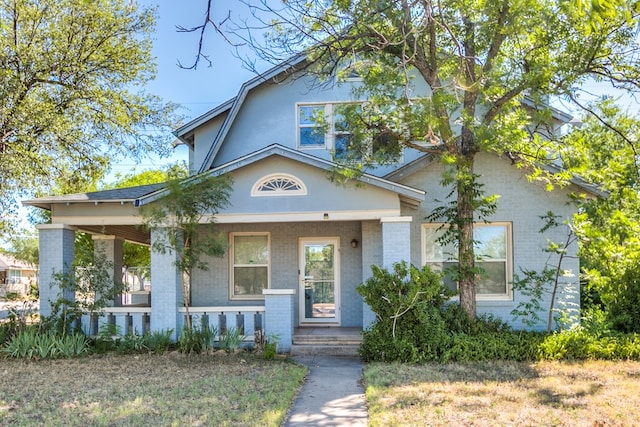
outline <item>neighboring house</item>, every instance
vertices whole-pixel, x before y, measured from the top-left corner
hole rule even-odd
[[[279,333],[283,351],[290,347],[293,328],[308,326],[325,326],[366,328],[375,318],[355,289],[370,276],[372,265],[389,266],[403,259],[417,265],[429,264],[440,269],[454,263],[436,241],[439,227],[426,219],[450,192],[440,184],[443,165],[418,151],[406,148],[400,163],[366,172],[356,185],[338,186],[326,177],[333,166],[331,152],[341,153],[348,130],[333,127],[332,108],[338,103],[353,102],[349,82],[311,89],[307,78],[287,79],[290,64],[285,64],[245,83],[234,98],[176,130],[175,134],[190,150],[190,165],[193,173],[232,174],[234,182],[229,206],[216,216],[216,227],[228,237],[229,248],[224,257],[207,259],[209,270],[192,272],[190,314],[220,327],[243,324],[246,334],[261,325],[267,334]],[[476,228],[481,250],[488,257],[483,264],[488,274],[477,282],[477,313],[490,313],[513,323],[510,312],[527,297],[512,288],[511,282],[520,269],[543,269],[547,255],[542,251],[550,240],[563,241],[567,235],[560,229],[539,233],[543,223],[540,217],[550,211],[562,218],[570,218],[576,208],[568,202],[571,192],[598,194],[596,189],[577,181],[566,188],[548,192],[543,185],[533,183],[506,158],[489,154],[478,155],[476,168],[488,194],[500,194],[498,208],[488,223],[479,223]],[[24,202],[51,211],[51,224],[39,225],[41,283],[50,284],[52,272],[60,271],[73,260],[74,231],[93,232],[96,246],[107,253],[114,263],[114,273],[121,270],[122,240],[152,243],[159,233],[140,229],[139,208],[163,196],[162,184],[91,193],[47,197]],[[184,316],[180,282],[172,255],[153,252],[151,258],[151,307],[115,307],[109,311],[122,317],[121,324],[141,331],[149,318],[151,330],[172,329],[179,332]],[[577,257],[567,256],[563,269],[572,274],[573,292],[559,292],[558,303],[579,303]],[[48,315],[47,299],[54,298],[57,291],[41,285],[41,310]],[[313,116],[323,110],[330,123],[320,135]],[[557,111],[553,124],[557,127],[570,118]],[[568,249],[570,255],[577,254],[575,244]]]
[[[4,296],[7,292],[15,292],[21,294],[28,294],[30,285],[36,283],[37,279],[37,267],[31,265],[25,262],[16,259],[10,255],[4,253],[0,253],[0,297]]]

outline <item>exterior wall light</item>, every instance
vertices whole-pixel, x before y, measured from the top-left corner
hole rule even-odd
[[[356,238],[352,239],[350,243],[351,243],[351,247],[353,248],[357,248],[359,243],[359,242]]]

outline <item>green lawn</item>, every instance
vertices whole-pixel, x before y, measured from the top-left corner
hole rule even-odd
[[[106,355],[64,360],[26,362],[21,360],[0,359],[0,425],[23,426],[47,425],[52,426],[131,426],[144,425],[167,426],[277,426],[281,424],[292,401],[307,372],[306,368],[284,360],[267,361],[248,353],[229,355],[223,354],[191,356],[173,353],[162,355]]]
[[[436,365],[409,365],[376,363],[365,366],[366,395],[369,408],[369,426],[579,426],[600,427],[640,425],[640,362],[616,362],[596,361],[576,363],[560,362],[543,362],[532,364],[496,361],[479,363]]]

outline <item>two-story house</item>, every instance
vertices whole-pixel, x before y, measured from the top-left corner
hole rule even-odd
[[[196,321],[206,321],[217,327],[242,327],[247,335],[260,326],[268,333],[279,333],[281,350],[290,350],[294,329],[307,327],[366,328],[375,318],[355,289],[370,276],[372,264],[389,267],[398,260],[443,269],[455,263],[451,248],[441,247],[437,240],[439,224],[431,223],[427,218],[450,191],[440,185],[443,164],[414,149],[405,149],[397,164],[370,170],[351,185],[336,185],[326,177],[334,165],[332,156],[345,150],[345,130],[333,116],[337,105],[353,101],[350,81],[331,85],[308,85],[310,77],[287,78],[292,63],[285,63],[243,84],[236,97],[177,129],[176,136],[190,148],[190,168],[194,174],[231,174],[234,182],[229,206],[216,216],[216,227],[228,237],[228,248],[224,257],[207,259],[209,270],[192,272],[190,313]],[[512,281],[521,269],[542,269],[548,255],[542,252],[549,240],[560,241],[566,238],[565,230],[555,229],[541,235],[542,218],[548,211],[568,220],[576,209],[569,201],[570,192],[598,194],[596,189],[576,180],[570,187],[549,192],[541,185],[531,181],[507,159],[495,154],[479,154],[475,166],[488,194],[500,194],[497,211],[486,222],[477,223],[475,237],[485,273],[477,282],[477,313],[491,313],[518,327],[523,326],[509,313],[527,297],[513,288]],[[157,238],[157,233],[141,230],[140,207],[162,197],[162,184],[100,192],[46,197],[24,203],[51,211],[51,224],[40,225],[40,307],[45,316],[50,309],[48,301],[57,294],[50,275],[72,263],[75,231],[93,233],[96,246],[109,255],[117,275],[121,266],[122,242],[126,240],[147,244]],[[178,333],[185,319],[180,277],[171,254],[151,253],[151,302],[149,307],[113,307],[110,311],[123,326],[137,331],[171,329]],[[578,258],[570,255],[562,267],[574,285],[572,293],[561,287],[556,304],[579,303]],[[559,111],[553,119],[558,125],[570,118]],[[314,118],[320,113],[327,119],[321,130]],[[569,255],[577,254],[574,244],[568,248]]]

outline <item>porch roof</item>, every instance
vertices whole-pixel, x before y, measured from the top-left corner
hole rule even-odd
[[[154,193],[166,186],[166,183],[150,184],[139,186],[114,189],[92,192],[47,196],[40,198],[21,201],[23,205],[36,207],[50,211],[53,204],[88,203],[94,203],[92,204],[115,202],[123,204],[126,203],[135,203],[135,201],[146,195]]]

